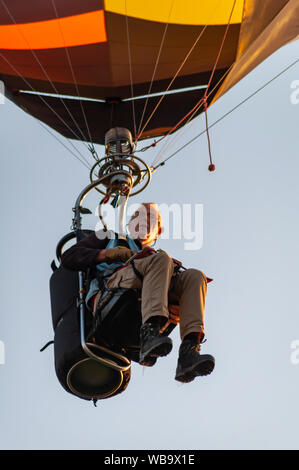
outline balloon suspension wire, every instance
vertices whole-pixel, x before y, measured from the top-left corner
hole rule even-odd
[[[159,100],[146,122],[142,128],[138,133],[137,139],[136,142],[138,141],[151,120],[164,99],[177,77],[186,63],[190,56],[193,51],[203,35],[208,26],[208,22],[207,24],[203,26],[199,34],[192,45],[188,52],[186,54],[184,58],[176,72],[170,82],[164,93]],[[217,9],[217,5],[221,4],[221,0],[219,0],[219,4],[217,4],[214,11],[213,12]],[[170,18],[170,14],[168,20],[168,22]],[[156,144],[152,144],[153,147]]]
[[[165,42],[167,31],[169,26],[169,22],[172,12],[175,0],[172,0],[168,16],[167,24],[166,22],[159,48],[155,64],[151,80],[147,94],[147,96],[143,109],[138,129],[137,136],[138,134],[139,137],[141,128],[144,118],[147,107],[148,106],[149,96],[152,90],[153,85],[161,55],[163,47]],[[135,145],[137,144],[137,140],[135,140]]]
[[[24,82],[30,89],[36,93],[38,93],[26,78],[22,76],[19,72],[7,58],[1,53],[0,54],[0,55],[14,71]],[[61,117],[52,107],[46,100],[44,100],[42,96],[37,94],[37,95],[41,100],[57,117],[70,131],[72,131]],[[69,138],[67,138],[69,143],[80,156],[85,163],[88,168],[91,169],[90,163],[88,161],[85,157],[78,149]]]
[[[237,0],[234,1],[232,8],[223,38],[210,76],[204,95],[186,115],[174,126],[163,136],[157,141],[156,140],[155,145],[163,140],[171,134],[185,121],[184,127],[188,124],[199,111],[199,110],[203,105],[206,116],[206,121],[208,120],[207,115],[207,100],[210,95],[216,88],[224,78],[232,67],[233,63],[220,79],[214,87],[211,93],[209,93],[209,90],[216,71],[217,67],[224,45],[228,32],[231,23],[231,19],[234,11]],[[207,129],[208,143],[209,153],[211,165],[212,165],[212,159],[210,137]],[[163,148],[159,155],[161,155],[161,153],[165,153],[166,148],[169,148],[167,143]],[[156,157],[153,165],[156,164],[159,159],[160,158]],[[190,118],[187,120],[188,116]],[[172,144],[170,141],[170,145]]]
[[[81,98],[80,95],[79,89],[74,70],[71,59],[68,47],[66,46],[65,37],[62,30],[61,24],[56,5],[55,0],[50,0],[52,1],[52,5],[58,22],[60,33],[63,40],[65,53],[71,73],[73,82],[75,87],[78,98],[79,98],[80,106],[88,136],[89,136],[90,148],[88,147],[94,157],[95,153],[96,154],[94,147],[90,130],[83,103]],[[83,132],[81,131],[82,136],[83,134],[84,140],[87,140],[84,136]]]
[[[6,4],[4,0],[0,0],[2,4],[12,21],[17,27],[19,33],[28,46],[31,53],[41,69],[47,80],[52,87],[54,92],[59,96],[59,99],[65,109],[69,115],[74,124],[80,133],[82,137],[81,137],[69,127],[61,117],[59,117],[61,121],[76,138],[81,141],[83,136],[83,140],[87,140],[79,126],[76,120],[63,99],[60,95],[59,91],[51,79],[45,68],[40,61],[35,51],[32,49],[30,44],[20,27],[19,23],[17,23],[14,17],[9,9]],[[32,87],[31,87],[34,92],[39,93]],[[57,116],[59,114],[55,113]]]
[[[179,123],[180,124],[187,116],[188,118],[185,123],[180,129],[173,137],[171,141],[166,142],[153,161],[151,167],[155,168],[160,161],[163,157],[166,152],[172,147],[173,147],[175,143],[183,137],[188,130],[186,125],[189,124],[204,105],[204,101],[203,98],[197,102],[197,103],[191,111],[193,111],[192,113],[188,113]],[[207,94],[207,100],[211,96],[228,74],[232,68],[234,64],[234,62],[225,72],[217,82],[211,91]],[[163,136],[155,142],[155,145],[151,145],[139,151],[144,151],[153,146],[155,146],[167,137],[174,132],[178,125],[168,131],[168,133]],[[193,121],[193,125],[197,122]]]
[[[299,63],[299,59],[297,59],[264,84],[234,107],[211,124],[208,128],[209,130],[215,126],[247,102],[267,87],[276,80],[293,67],[298,63]],[[153,168],[153,170],[157,170],[160,167],[165,165],[169,160],[173,158],[183,150],[203,135],[206,134],[206,129],[205,129],[178,149],[176,151]]]
[[[88,163],[77,156],[67,145],[52,132],[49,128],[36,118],[37,121],[40,126],[44,129],[56,140],[67,150],[80,162],[90,171],[90,167]]]
[[[190,116],[190,118],[185,122],[184,126],[188,124],[190,121],[196,114],[201,106],[204,106],[205,117],[206,121],[206,129],[208,142],[208,146],[210,162],[210,169],[212,169],[212,160],[211,143],[208,128],[208,118],[207,114],[208,104],[207,102],[209,90],[215,74],[221,55],[228,33],[231,22],[232,17],[236,4],[237,0],[234,0],[233,4],[228,21],[217,55],[204,95],[186,115],[159,140],[162,140],[171,134]],[[218,83],[224,78],[222,76]]]
[[[134,131],[134,139],[136,142],[137,129],[136,124],[135,103],[133,97],[134,99],[134,93],[133,76],[132,63],[131,48],[131,44],[129,26],[129,21],[127,13],[127,0],[125,0],[125,11],[126,33],[127,40],[128,54],[129,70],[130,80],[130,88],[131,90],[132,108],[133,125]]]
[[[142,128],[138,134],[136,142],[138,141],[151,120],[164,99],[166,95],[166,94],[170,89],[172,85],[190,56],[199,41],[207,27],[207,25],[204,25],[200,33],[197,37],[192,46],[184,58],[178,69],[161,97],[148,118]]]

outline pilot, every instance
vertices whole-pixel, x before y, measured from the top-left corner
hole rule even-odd
[[[147,365],[154,365],[156,358],[168,355],[172,348],[172,340],[168,336],[164,336],[159,333],[168,320],[179,324],[181,341],[175,379],[180,382],[191,382],[195,377],[207,375],[213,371],[215,363],[213,356],[199,353],[204,334],[204,315],[207,284],[207,279],[204,273],[196,269],[177,269],[177,264],[165,251],[152,249],[153,245],[162,234],[162,226],[161,215],[155,203],[143,203],[133,215],[130,220],[128,226],[129,235],[126,240],[120,238],[115,234],[108,232],[105,238],[96,232],[85,238],[67,250],[62,256],[62,265],[68,269],[77,270],[85,270],[89,268],[94,268],[101,271],[106,288],[113,288],[119,287],[126,288],[141,289],[142,297],[141,309],[142,317],[142,324],[140,332],[140,364]],[[101,296],[101,286],[93,285],[88,295],[88,301],[92,304],[95,312]]]

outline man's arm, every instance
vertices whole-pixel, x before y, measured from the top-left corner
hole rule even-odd
[[[104,261],[106,257],[106,252],[105,248],[108,242],[108,238],[100,239],[93,233],[77,243],[71,247],[62,254],[61,260],[61,264],[68,269],[75,270],[84,270],[88,268],[96,266],[99,263]]]

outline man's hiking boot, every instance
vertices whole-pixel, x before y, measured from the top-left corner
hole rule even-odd
[[[211,374],[214,368],[215,364],[215,360],[213,356],[209,355],[200,355],[200,342],[188,339],[184,339],[180,346],[178,362],[176,372],[175,380],[180,382],[187,383],[193,381],[195,377],[200,376],[205,376]]]
[[[148,366],[154,365],[153,361],[155,358],[165,356],[171,352],[172,346],[172,341],[169,337],[160,335],[160,326],[158,323],[154,324],[149,322],[147,322],[141,326],[140,335],[140,353],[139,364]]]

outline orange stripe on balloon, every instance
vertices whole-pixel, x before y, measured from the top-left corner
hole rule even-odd
[[[84,45],[105,42],[107,41],[107,37],[103,10],[90,12],[72,16],[38,22],[6,25],[0,25],[0,49],[28,50],[29,49],[51,49]]]

